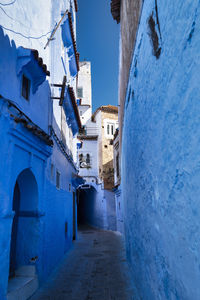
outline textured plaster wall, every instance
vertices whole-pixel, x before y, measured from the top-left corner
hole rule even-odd
[[[83,154],[83,155],[85,158],[87,154],[90,154],[91,162],[91,167],[89,168],[79,168],[79,175],[82,176],[95,176],[97,179],[98,173],[98,167],[97,142],[96,140],[83,140],[82,148],[79,150],[78,151],[78,155]],[[94,182],[96,181],[95,178],[91,178],[95,181]]]
[[[43,60],[51,74],[52,75],[46,79],[53,83],[62,84],[63,76],[67,75],[67,83],[73,87],[76,93],[76,78],[72,78],[69,69],[69,61],[67,51],[67,49],[63,47],[61,32],[61,25],[57,30],[54,36],[54,40],[50,42],[48,46],[44,49],[45,46],[55,26],[61,20],[62,14],[68,9],[70,12],[70,3],[72,3],[73,11],[73,25],[75,36],[76,34],[76,18],[74,6],[74,1],[66,0],[50,0],[32,1],[20,0],[9,6],[2,6],[0,10],[0,24],[5,34],[7,34],[10,40],[14,40],[17,47],[21,46],[24,47],[38,50],[40,56]],[[59,101],[55,100],[53,103],[53,108],[54,114],[57,124],[65,135],[67,125],[62,123],[63,110],[59,105]],[[52,96],[60,96],[60,89],[56,88],[51,88],[51,92]],[[40,114],[36,111],[37,118],[42,118],[42,114]],[[31,108],[31,112],[34,111],[34,104]],[[18,98],[20,90],[18,90],[18,94],[14,93]],[[42,106],[40,111],[45,111]],[[29,107],[26,111],[30,111]],[[7,63],[5,59],[5,64]]]
[[[198,0],[158,2],[158,14],[156,18],[155,1],[144,1],[143,9],[132,64],[125,106],[124,119],[122,153],[122,186],[124,205],[127,254],[133,269],[135,282],[142,300],[164,299],[196,300],[200,299],[200,287],[199,283],[200,273],[200,238],[200,206],[199,201],[200,187],[199,183],[200,177],[200,134],[200,124],[199,120],[200,112],[199,98],[200,92],[199,80],[200,16],[200,4]],[[154,54],[152,35],[149,25],[149,16],[153,16],[155,24],[155,29],[161,49],[161,56],[157,59]],[[160,26],[160,34],[159,32],[158,19]]]
[[[83,97],[81,98],[82,100],[82,105],[92,105],[92,93],[91,76],[91,63],[86,61],[84,61],[79,63],[80,69],[80,71],[78,77],[78,86],[79,88],[83,88]]]
[[[113,159],[113,145],[110,144],[110,142],[113,137],[112,135],[108,136],[106,134],[107,127],[106,129],[107,123],[105,122],[109,121],[114,124],[118,121],[118,114],[116,113],[111,113],[100,111],[97,115],[101,114],[101,124],[99,124],[99,130],[101,137],[100,139],[98,152],[99,154],[99,168],[102,170],[98,172],[100,177],[103,180],[105,189],[112,189],[114,185],[114,178]]]
[[[116,219],[115,202],[114,193],[110,191],[102,190],[101,185],[97,185],[93,184],[93,186],[91,189],[83,190],[81,191],[79,199],[82,203],[84,203],[82,206],[84,213],[85,218],[85,222],[92,226],[103,229],[110,230],[116,230]]]
[[[13,208],[13,194],[16,180],[19,181],[21,192],[22,214],[19,221],[17,248],[17,266],[24,264],[31,264],[30,259],[34,257],[38,257],[36,261],[37,273],[41,282],[47,279],[47,277],[70,246],[72,242],[72,214],[73,210],[72,201],[72,189],[71,185],[72,173],[76,171],[62,153],[55,140],[53,148],[49,147],[40,139],[21,125],[13,121],[13,114],[17,114],[16,110],[9,106],[7,101],[0,99],[0,175],[0,299],[5,300],[7,289],[9,274],[10,247],[12,223],[14,215]],[[10,41],[0,28],[0,94],[14,102],[20,109],[28,115],[30,119],[45,131],[48,132],[48,125],[53,125],[60,139],[61,134],[55,121],[52,117],[52,103],[50,99],[50,89],[47,80],[42,84],[34,95],[30,94],[30,98],[29,102],[20,96],[21,86],[21,78],[16,73],[16,64],[17,52],[15,43]],[[28,179],[29,176],[22,180],[21,175],[26,170],[33,178],[36,183],[34,189],[31,188],[32,184]],[[60,189],[56,188],[56,171],[60,172]],[[33,195],[33,191],[37,195],[32,202]]]

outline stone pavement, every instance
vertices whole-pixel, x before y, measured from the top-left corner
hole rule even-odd
[[[29,300],[113,300],[138,300],[134,293],[133,286],[131,279],[131,275],[125,258],[125,249],[124,251],[122,236],[115,232],[99,230],[89,227],[84,227],[79,231],[78,240],[74,242],[72,249],[69,251],[60,265],[51,277],[50,280]]]

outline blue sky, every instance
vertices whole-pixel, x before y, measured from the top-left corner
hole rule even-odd
[[[80,54],[80,61],[84,60],[91,61],[92,71],[92,91],[93,111],[99,106],[108,104],[117,105],[118,89],[118,72],[119,26],[112,18],[110,11],[110,0],[78,0],[78,5],[79,9],[77,15],[77,47]]]

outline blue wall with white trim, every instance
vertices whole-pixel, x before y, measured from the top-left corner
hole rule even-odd
[[[73,196],[72,173],[78,173],[71,159],[62,150],[58,140],[62,141],[62,136],[54,117],[49,83],[45,79],[34,93],[30,92],[30,97],[28,101],[21,96],[22,73],[17,74],[18,49],[13,41],[11,42],[0,27],[0,129],[0,228],[0,299],[5,300],[6,296],[9,277],[10,257],[13,221],[16,214],[13,208],[15,186],[17,181],[20,192],[20,204],[17,229],[16,252],[15,268],[25,265],[35,264],[40,283],[46,280],[48,276],[72,244],[73,236]],[[58,137],[57,141],[51,134],[50,126],[55,128]],[[60,187],[56,186],[56,172],[60,173]],[[53,146],[48,145],[43,135],[50,138],[53,142]],[[33,130],[28,127],[37,125]],[[38,76],[40,76],[41,67],[39,67]]]
[[[158,1],[156,13],[155,1],[144,1],[130,73],[124,117],[122,144],[122,190],[124,205],[124,215],[127,255],[133,269],[135,282],[142,300],[163,299],[179,299],[196,300],[200,299],[200,287],[199,283],[200,273],[200,204],[199,200],[200,190],[200,112],[199,97],[200,93],[199,76],[200,69],[199,60],[200,38],[200,4],[198,0],[190,1]],[[154,40],[157,35],[157,44]]]

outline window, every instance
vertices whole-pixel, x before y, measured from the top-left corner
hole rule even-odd
[[[114,132],[114,125],[111,125],[111,133],[113,136]]]
[[[107,133],[109,136],[110,132],[110,127],[108,123],[107,125]]]
[[[79,161],[82,161],[83,157],[83,154],[80,154],[79,157]]]
[[[106,120],[105,123],[105,135],[110,136],[107,138],[110,138],[114,135],[115,131],[116,125],[113,121],[112,123],[111,120]]]
[[[119,176],[119,152],[116,157],[116,174],[118,178]]]
[[[51,179],[54,179],[54,166],[55,165],[51,164]]]
[[[91,166],[91,158],[90,153],[89,155],[88,153],[84,155],[82,154],[79,155],[79,164],[80,168],[90,168]]]
[[[56,185],[57,189],[60,189],[60,174],[57,170],[56,172]]]
[[[84,88],[81,87],[77,88],[77,98],[83,98],[83,89]]]
[[[69,184],[69,192],[71,192],[71,184]]]
[[[68,227],[68,222],[65,222],[65,234],[67,237]]]
[[[106,145],[103,146],[106,148],[108,148],[108,146]]]
[[[30,96],[30,81],[24,74],[22,77],[22,96],[27,100],[29,100]]]
[[[81,163],[83,162],[83,154],[79,154],[79,163],[81,167]]]
[[[80,116],[82,116],[82,111],[80,111]]]
[[[90,154],[87,154],[86,157],[86,164],[88,164],[89,166],[90,162]]]

